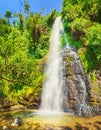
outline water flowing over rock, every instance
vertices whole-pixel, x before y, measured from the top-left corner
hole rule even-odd
[[[62,71],[63,63],[61,53],[61,43],[60,41],[61,35],[63,31],[63,26],[61,21],[61,17],[57,17],[54,23],[52,30],[50,41],[50,46],[48,60],[46,64],[45,73],[46,78],[44,83],[43,85],[42,100],[40,108],[41,109],[55,111],[62,111],[63,97],[63,75]]]
[[[43,84],[43,87],[42,96],[40,108],[41,110],[56,111],[63,111],[78,115],[83,116],[89,116],[94,115],[101,112],[101,106],[96,106],[92,105],[90,100],[92,99],[91,96],[92,94],[91,87],[89,83],[88,79],[85,72],[83,68],[79,57],[76,52],[75,48],[69,46],[68,40],[64,35],[64,39],[65,39],[67,44],[65,48],[63,49],[61,49],[61,36],[63,36],[63,31],[64,31],[62,22],[61,21],[61,17],[57,17],[55,21],[53,26],[50,41],[50,46],[48,59],[45,68],[45,80]]]
[[[64,102],[63,106],[65,111],[79,115],[85,115],[87,116],[92,114],[92,108],[93,107],[89,106],[88,97],[89,90],[90,88],[88,80],[86,75],[84,71],[79,58],[75,50],[67,46],[64,50],[64,75],[65,81],[64,98]]]

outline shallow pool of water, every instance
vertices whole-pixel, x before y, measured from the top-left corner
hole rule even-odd
[[[101,116],[85,117],[81,117],[75,116],[71,114],[60,112],[62,113],[56,112],[41,111],[33,110],[28,110],[26,111],[18,111],[6,112],[0,113],[0,130],[2,130],[2,128],[5,124],[9,129],[7,130],[16,130],[14,129],[23,130],[100,130],[101,128]],[[22,126],[16,128],[12,127],[11,126],[12,120],[16,117],[21,117],[23,121],[23,122]]]

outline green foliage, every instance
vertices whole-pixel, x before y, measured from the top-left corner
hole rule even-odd
[[[18,23],[18,27],[21,32],[21,34],[24,30],[24,17],[20,12],[18,15],[19,22]]]
[[[2,18],[0,18],[0,36],[3,36],[5,34],[9,34],[11,30],[11,28],[9,24],[6,19]]]
[[[95,94],[100,94],[100,88],[97,86],[93,88],[95,90],[93,91],[97,93]]]
[[[24,101],[26,106],[29,103],[25,101],[27,100],[26,99],[30,102],[30,98],[32,103],[34,102],[37,103],[39,102],[40,93],[42,88],[43,76],[43,66],[45,62],[45,57],[48,51],[49,45],[49,40],[50,32],[51,28],[48,21],[49,17],[54,17],[51,22],[51,26],[52,25],[56,15],[55,16],[56,12],[53,11],[52,15],[46,16],[42,16],[41,13],[35,14],[29,12],[30,7],[27,1],[24,2],[25,9],[25,13],[23,14],[22,12],[13,14],[9,11],[6,12],[6,18],[4,18],[0,17],[0,96],[3,100],[7,96],[10,100],[18,102],[22,104],[22,106]],[[11,15],[14,19],[14,22],[12,18],[12,22],[11,25],[9,21],[11,17]],[[21,99],[21,102],[18,101]]]
[[[6,11],[5,17],[7,18],[9,24],[9,20],[12,16],[12,13],[10,11]]]
[[[64,48],[66,44],[69,43],[71,47],[75,47],[76,50],[77,48],[77,50],[82,47],[82,43],[81,42],[77,40],[73,40],[69,34],[69,33],[64,32],[62,40],[62,45]]]
[[[76,47],[78,51],[85,69],[88,72],[92,71],[95,69],[100,69],[101,63],[101,23],[101,0],[88,0],[90,1],[84,0],[78,0],[74,1],[70,0],[64,0],[63,5],[62,16],[64,20],[65,33],[66,31],[67,35],[66,37],[67,37],[70,44]]]
[[[32,40],[32,42],[30,42],[29,47],[29,52],[33,54],[34,54],[35,57],[40,58],[45,54],[47,54],[43,52],[43,48],[44,46],[44,50],[48,49],[48,45],[47,45],[49,42],[49,27],[47,25],[46,18],[44,18],[39,12],[38,14],[34,15],[36,14],[31,14],[28,18],[26,22],[26,26],[28,31],[31,36]]]
[[[54,21],[59,14],[55,11],[57,10],[55,8],[49,15],[47,18],[47,22],[48,26],[52,27]]]
[[[24,3],[24,9],[25,13],[27,13],[28,14],[30,10],[30,6],[28,2],[28,1],[25,0]]]
[[[1,99],[6,97],[6,95],[3,90],[0,90],[0,97]]]

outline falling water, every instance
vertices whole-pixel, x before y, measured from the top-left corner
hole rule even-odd
[[[61,21],[61,17],[57,17],[55,21],[53,26],[51,35],[50,40],[50,46],[48,58],[45,68],[45,80],[43,84],[43,88],[41,101],[40,110],[45,110],[53,112],[54,111],[65,111],[67,112],[76,114],[81,116],[82,115],[87,115],[87,116],[92,114],[92,109],[89,105],[88,101],[87,100],[88,98],[87,87],[89,87],[88,80],[87,82],[86,76],[82,67],[82,65],[74,47],[71,47],[68,42],[68,40],[64,34],[63,31],[64,31],[62,22]],[[61,35],[64,36],[65,42],[67,43],[66,47],[62,50],[61,47]]]
[[[53,25],[52,31],[50,39],[50,46],[48,60],[46,64],[45,71],[45,81],[43,85],[43,89],[41,103],[40,108],[41,110],[56,111],[62,111],[63,97],[63,74],[62,69],[63,65],[62,65],[63,63],[61,53],[62,52],[61,49],[61,35],[63,31],[63,25],[61,21],[61,17],[57,17]]]

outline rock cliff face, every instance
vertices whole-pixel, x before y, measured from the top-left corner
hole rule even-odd
[[[101,114],[101,97],[99,97],[99,100],[92,92],[91,85],[90,85],[87,77],[85,73],[80,60],[75,50],[74,49],[70,49],[66,48],[64,50],[64,57],[63,55],[64,63],[64,82],[65,80],[64,86],[65,84],[64,91],[64,102],[63,106],[65,111],[73,113],[77,115],[83,115],[88,116],[90,115]]]

